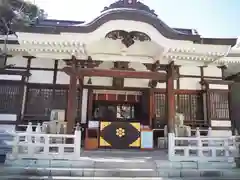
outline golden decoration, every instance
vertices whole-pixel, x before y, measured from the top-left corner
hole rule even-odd
[[[119,129],[116,129],[116,135],[121,138],[121,137],[125,136],[125,129],[121,128],[117,128]]]

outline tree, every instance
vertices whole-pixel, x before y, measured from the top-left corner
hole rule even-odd
[[[3,35],[4,39],[4,48],[1,50],[0,48],[0,70],[3,68],[7,68],[4,66],[7,55],[7,45],[8,35],[13,34],[15,34],[14,30],[11,29],[12,25],[27,25],[32,24],[38,19],[44,19],[48,16],[47,15],[44,10],[35,5],[30,2],[27,2],[23,0],[0,0],[0,36]]]
[[[6,34],[8,30],[12,24],[27,24],[27,25],[32,23],[38,19],[44,19],[48,16],[47,15],[44,10],[35,5],[30,2],[29,2],[22,0],[0,0],[0,27],[2,34]]]

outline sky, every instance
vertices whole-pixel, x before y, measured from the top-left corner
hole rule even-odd
[[[167,24],[168,26],[176,28],[192,28],[197,30],[199,34],[205,37],[216,37],[229,38],[236,37],[240,36],[240,22],[237,20],[240,16],[240,0],[139,0],[147,5],[152,9],[154,9],[159,18]],[[30,0],[46,11],[49,19],[74,20],[84,21],[89,22],[98,16],[103,8],[116,1],[117,0]]]

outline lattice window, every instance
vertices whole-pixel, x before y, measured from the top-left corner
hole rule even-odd
[[[175,96],[177,104],[176,108],[176,112],[181,113],[184,115],[184,122],[186,125],[195,126],[200,126],[204,125],[203,105],[203,103],[202,94],[179,94]]]
[[[20,112],[20,110],[22,103],[22,99],[21,88],[23,88],[23,86],[19,84],[19,82],[14,83],[14,82],[2,81],[0,81],[0,113],[12,114],[16,114]]]
[[[165,94],[155,93],[155,114],[156,118],[158,118],[165,117],[166,113],[166,98]]]
[[[53,100],[53,109],[67,109],[67,102],[68,90],[64,88],[60,89],[59,87],[59,89],[55,89],[55,92]]]
[[[54,109],[63,109],[67,110],[68,90],[68,88],[63,86],[58,86],[54,88],[54,85],[48,86],[50,85],[36,85],[34,88],[34,85],[30,85],[28,89],[27,96],[26,106],[25,111],[25,115],[34,117],[33,119],[37,118],[41,118],[44,120],[49,120],[50,118],[51,110]],[[78,94],[76,98],[77,104],[77,118],[79,118],[81,109],[80,108],[80,103],[81,99],[80,97],[80,93],[78,90]]]
[[[42,116],[49,117],[52,107],[53,93],[53,89],[51,88],[37,87],[35,88],[29,87],[28,89],[27,96],[27,100],[26,105],[25,114],[37,116]]]
[[[228,91],[218,91],[220,92],[214,91],[216,92],[209,92],[209,97],[210,115],[210,119],[220,120],[221,119],[225,120],[229,119],[229,104]]]
[[[81,93],[82,94],[78,89],[77,94],[76,100],[77,102],[76,101],[77,109],[77,119],[81,119],[81,114],[82,108],[81,110],[80,106],[82,103],[82,99],[81,95],[82,97]]]
[[[154,124],[155,128],[160,128],[158,127],[162,126],[166,124],[166,96],[164,93],[156,93],[154,94],[155,116],[155,122]]]

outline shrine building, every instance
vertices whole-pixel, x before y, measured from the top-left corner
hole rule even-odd
[[[31,25],[13,26],[17,36],[10,35],[6,45],[8,55],[4,64],[5,68],[0,69],[0,127],[20,129],[29,122],[36,124],[51,120],[52,111],[61,112],[60,120],[66,122],[67,133],[72,133],[77,122],[83,127],[84,144],[88,149],[107,148],[125,149],[130,148],[147,148],[148,138],[152,136],[154,141],[159,136],[163,136],[162,130],[167,126],[168,132],[174,132],[176,114],[181,114],[185,125],[206,130],[211,127],[214,136],[231,136],[233,131],[240,128],[238,108],[240,104],[240,99],[236,98],[240,88],[234,80],[240,61],[240,50],[237,38],[205,38],[201,36],[201,32],[191,29],[172,28],[165,24],[155,12],[146,5],[136,0],[120,0],[102,9],[99,16],[87,23],[82,21],[40,20]],[[4,50],[4,42],[3,37],[0,41],[0,48]]]

